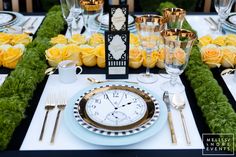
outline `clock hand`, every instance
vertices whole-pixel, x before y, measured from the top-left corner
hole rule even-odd
[[[124,92],[117,106],[119,108],[121,101],[122,101],[125,94]]]
[[[118,108],[122,107],[126,107],[124,106],[129,105],[133,103],[131,102],[126,103],[128,104],[124,104],[120,106],[118,106]]]
[[[105,94],[107,97],[107,98],[112,105],[113,105],[116,111],[117,108],[112,102],[109,98],[109,97],[106,92]]]

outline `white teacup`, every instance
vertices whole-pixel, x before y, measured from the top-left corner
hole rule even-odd
[[[75,62],[74,62],[71,60],[65,60],[63,61],[58,64],[59,76],[59,80],[63,83],[72,83],[76,81],[77,80],[77,76],[76,71],[78,67],[80,69],[80,72],[77,74],[81,74],[82,72],[82,68],[80,66],[76,66]]]

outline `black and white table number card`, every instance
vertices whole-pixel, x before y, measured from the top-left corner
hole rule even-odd
[[[127,31],[128,29],[128,16],[129,12],[128,9],[128,5],[113,5],[109,6],[109,30],[112,31]]]
[[[129,31],[121,31],[117,32],[107,31],[105,33],[105,39],[106,63],[106,79],[128,79],[128,75],[129,57]]]

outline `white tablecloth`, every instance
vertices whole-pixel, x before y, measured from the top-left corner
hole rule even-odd
[[[186,107],[183,112],[186,118],[187,127],[188,127],[191,140],[192,144],[187,146],[186,142],[184,132],[181,121],[180,113],[173,108],[171,108],[172,111],[173,121],[177,137],[178,144],[174,146],[171,142],[171,139],[169,127],[167,122],[161,131],[154,136],[139,143],[131,145],[119,147],[109,147],[94,145],[83,141],[70,132],[66,126],[62,116],[54,144],[50,144],[50,139],[52,132],[57,112],[57,109],[55,109],[49,113],[48,119],[45,132],[43,141],[38,141],[45,113],[44,107],[46,102],[47,94],[51,91],[60,91],[64,93],[67,93],[68,99],[80,90],[92,84],[87,81],[87,77],[93,77],[99,80],[104,80],[106,75],[90,75],[80,75],[78,80],[74,83],[70,84],[63,84],[59,82],[58,75],[51,75],[48,80],[41,98],[24,140],[21,146],[20,150],[84,150],[111,149],[199,149],[203,148],[201,138],[199,134],[189,105],[185,94],[182,94],[186,100]],[[158,94],[159,97],[162,98],[163,92],[160,88],[161,83],[168,80],[158,75],[159,79],[158,82],[148,85],[139,83],[139,85],[147,88]],[[130,81],[137,81],[136,78],[137,75],[132,74],[128,76]]]

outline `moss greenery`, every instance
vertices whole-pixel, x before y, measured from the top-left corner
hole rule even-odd
[[[20,124],[21,120],[25,117],[25,110],[28,106],[28,101],[32,98],[34,90],[37,88],[37,84],[41,82],[44,78],[45,74],[44,73],[47,67],[47,63],[44,54],[45,50],[50,47],[49,41],[51,37],[58,35],[64,28],[65,23],[63,18],[61,14],[60,7],[56,6],[51,9],[48,13],[43,23],[37,33],[36,37],[33,42],[29,44],[21,62],[17,66],[15,70],[11,72],[11,73],[0,87],[0,146],[0,150],[4,150],[7,146],[16,127]]]

